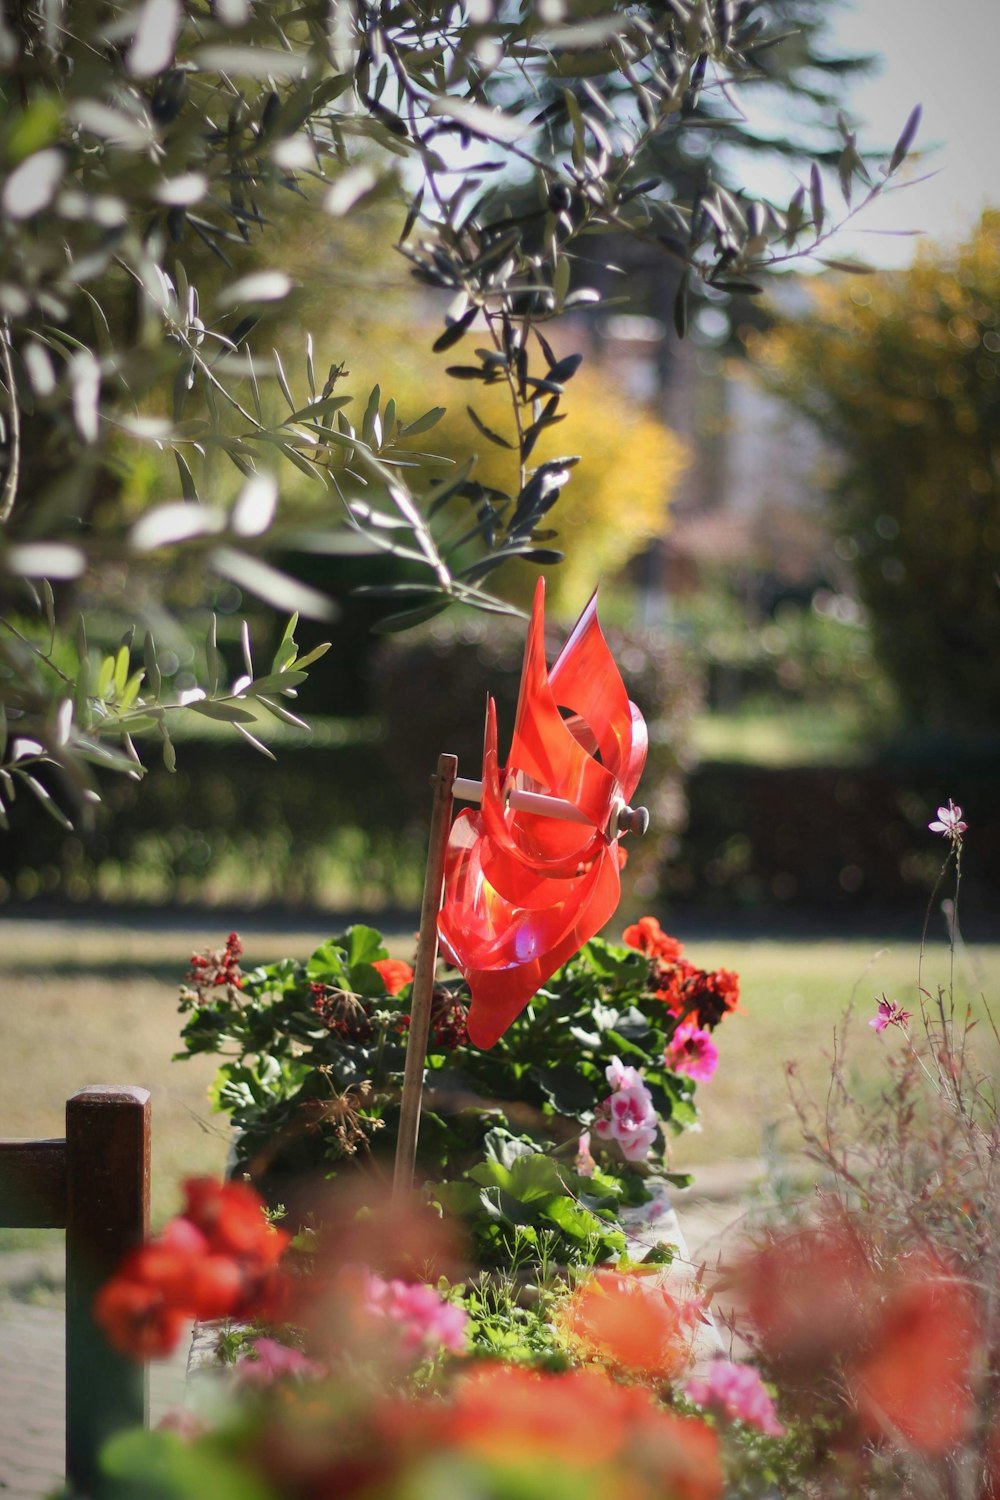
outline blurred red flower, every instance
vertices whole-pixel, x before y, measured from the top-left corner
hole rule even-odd
[[[114,1277],[100,1290],[95,1302],[95,1317],[113,1347],[141,1361],[167,1354],[176,1346],[187,1320],[255,1316],[267,1320],[281,1316],[287,1298],[285,1280],[279,1264],[290,1237],[266,1221],[261,1198],[243,1183],[219,1183],[212,1178],[194,1178],[184,1184],[186,1211],[169,1223],[163,1233],[128,1256]]]
[[[678,1375],[690,1362],[699,1313],[698,1304],[678,1301],[659,1282],[641,1275],[602,1271],[594,1273],[568,1300],[557,1319],[564,1335],[580,1356],[624,1370],[666,1379]]]
[[[625,944],[653,957],[672,963],[680,959],[683,953],[683,944],[663,931],[657,918],[650,916],[644,916],[635,923],[626,927],[622,935],[622,940]]]
[[[975,1410],[972,1385],[979,1344],[977,1310],[969,1290],[940,1265],[922,1258],[909,1267],[903,1279],[889,1292],[873,1330],[871,1353],[854,1366],[852,1383],[860,1416],[869,1433],[902,1438],[912,1447],[926,1454],[942,1454],[955,1445],[969,1430]]]
[[[404,961],[391,958],[373,961],[372,966],[381,976],[389,995],[396,996],[413,980],[414,972],[411,966]]]

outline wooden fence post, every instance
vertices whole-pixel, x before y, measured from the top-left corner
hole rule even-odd
[[[66,1106],[66,1470],[71,1489],[90,1496],[99,1489],[98,1453],[106,1437],[125,1426],[148,1422],[148,1385],[146,1367],[118,1353],[109,1347],[92,1314],[96,1292],[118,1267],[124,1254],[143,1243],[149,1228],[150,1140],[150,1094],[138,1087],[92,1086],[75,1093]]]

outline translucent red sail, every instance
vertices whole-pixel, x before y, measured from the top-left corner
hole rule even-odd
[[[618,841],[607,833],[616,807],[633,796],[647,755],[645,720],[629,698],[597,619],[595,592],[550,671],[544,655],[544,583],[539,579],[526,645],[513,739],[506,768],[499,768],[495,703],[488,699],[484,744],[481,806],[458,814],[450,833],[445,876],[445,898],[439,918],[440,938],[469,984],[472,1000],[467,1029],[473,1042],[484,1049],[494,1044],[545,981],[612,917],[620,896]],[[580,822],[513,809],[507,800],[514,789],[537,792],[563,799],[577,810]]]

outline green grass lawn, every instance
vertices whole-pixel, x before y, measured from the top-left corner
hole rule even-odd
[[[159,930],[107,920],[92,925],[0,919],[3,983],[0,1010],[0,1135],[60,1135],[64,1099],[86,1083],[137,1083],[153,1092],[154,1216],[160,1220],[174,1210],[178,1180],[192,1172],[222,1170],[228,1146],[226,1123],[209,1111],[205,1092],[215,1068],[211,1058],[171,1064],[180,1031],[175,995],[193,947],[218,946],[224,935],[210,914],[181,927]],[[843,1027],[848,1070],[866,1090],[878,1088],[887,1050],[905,1044],[896,1030],[879,1037],[867,1025],[881,992],[916,1010],[917,946],[846,938],[834,941],[720,939],[690,943],[689,956],[701,966],[735,968],[742,976],[744,1013],[728,1017],[716,1035],[722,1056],[716,1077],[699,1089],[702,1129],[675,1142],[673,1160],[678,1169],[723,1158],[757,1156],[767,1133],[777,1126],[786,1145],[794,1141],[784,1066],[793,1061],[803,1084],[820,1096],[825,1088],[835,1027]],[[955,987],[971,1003],[1000,991],[1000,944],[958,954]],[[329,931],[282,933],[248,925],[243,932],[250,963],[286,954],[306,956]],[[923,983],[930,990],[948,982],[948,949],[934,944],[924,957]],[[412,955],[413,934],[398,931],[390,944],[398,956]],[[846,1022],[841,1019],[853,998],[854,1010]]]

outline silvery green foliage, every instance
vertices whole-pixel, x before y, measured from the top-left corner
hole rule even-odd
[[[529,466],[536,439],[552,423],[580,358],[554,354],[543,325],[596,296],[572,276],[573,247],[582,235],[614,229],[647,238],[715,287],[750,290],[769,263],[815,248],[830,228],[819,171],[785,211],[710,187],[694,202],[676,202],[665,174],[645,166],[670,133],[698,127],[701,94],[730,99],[769,43],[768,5],[682,0],[622,7],[593,0],[396,4],[341,0],[147,0],[114,6],[92,0],[14,0],[0,19],[0,406],[4,462],[0,483],[0,812],[20,784],[63,817],[38,766],[56,764],[78,807],[96,796],[91,763],[141,775],[133,735],[159,733],[170,762],[169,717],[180,701],[161,685],[156,642],[165,624],[165,582],[187,577],[189,595],[224,579],[280,611],[330,616],[330,601],[277,566],[275,552],[393,554],[408,570],[389,629],[428,616],[456,600],[502,609],[483,588],[492,569],[513,556],[557,563],[547,523],[577,457]],[[463,391],[500,382],[510,395],[511,435],[491,431],[470,404],[471,436],[512,449],[511,494],[477,484],[472,456],[427,493],[407,480],[440,408],[402,418],[382,389],[349,393],[341,366],[317,372],[312,337],[304,337],[299,368],[286,369],[262,329],[294,288],[272,231],[307,198],[335,218],[392,194],[400,199],[400,247],[420,283],[444,292],[439,353],[475,325],[484,345],[450,370]],[[268,673],[256,678],[245,633],[246,672],[224,684],[214,641],[208,642],[204,685],[188,690],[188,706],[251,733],[249,698],[282,717],[304,670],[289,633]],[[91,649],[76,609],[97,597],[136,623],[112,654]],[[176,466],[176,495],[140,504],[122,478],[168,454]],[[308,527],[283,513],[279,498],[293,468],[328,500]],[[206,475],[220,456],[240,474],[235,499],[223,504]],[[868,172],[852,141],[847,183]],[[364,416],[354,424],[343,411],[352,394]],[[897,168],[910,142],[903,138],[887,171]]]

